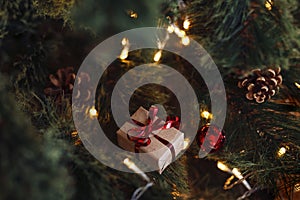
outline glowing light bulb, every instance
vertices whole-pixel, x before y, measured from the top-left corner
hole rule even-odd
[[[121,42],[121,43],[124,47],[128,42],[128,39],[127,38],[123,38]]]
[[[213,116],[210,112],[206,111],[202,111],[204,112],[201,112],[201,117],[205,119],[212,119],[213,117]]]
[[[278,151],[277,153],[278,157],[282,157],[286,152],[288,150],[284,147],[281,147]]]
[[[295,85],[299,90],[300,88],[300,84],[296,82],[295,81]]]
[[[182,38],[186,35],[185,31],[181,30],[178,31],[174,33],[176,33],[178,37]]]
[[[131,18],[135,18],[135,20],[138,16],[136,12],[135,14],[134,12],[130,14],[130,15]]]
[[[170,26],[168,26],[167,30],[169,33],[173,33],[174,32],[174,28],[171,24]]]
[[[180,33],[180,30],[176,25],[174,28],[174,32],[177,34],[179,31]]]
[[[237,178],[242,181],[242,184],[249,190],[251,190],[251,187],[247,181],[246,181],[241,173],[237,168],[233,168],[232,170],[232,174]],[[241,179],[243,179],[245,180],[243,180]]]
[[[223,163],[219,161],[217,163],[217,167],[221,170],[225,172],[231,173],[231,171],[228,166],[227,166]]]
[[[188,45],[190,44],[190,40],[188,36],[183,36],[185,37],[182,37],[181,41],[183,45],[187,46]]]
[[[129,158],[125,158],[127,159],[124,159],[123,163],[130,169],[134,171],[135,173],[139,174],[142,178],[148,182],[150,182],[150,180],[148,176],[139,168],[134,164],[136,163],[132,162]]]
[[[128,10],[127,13],[130,17],[136,19],[138,16],[138,14],[132,10]]]
[[[72,137],[74,138],[78,136],[78,132],[77,131],[73,131],[71,134]]]
[[[119,57],[119,58],[123,60],[127,58],[128,57],[129,49],[130,46],[128,38],[126,38],[124,37],[121,42],[121,43],[123,46],[123,48]]]
[[[127,58],[128,56],[128,49],[126,48],[124,48],[121,53],[119,57],[119,58],[123,60]]]
[[[272,10],[273,1],[271,0],[266,0],[265,5],[266,9],[270,11],[271,10]]]
[[[162,53],[162,51],[160,50],[157,52],[156,53],[154,56],[153,60],[156,62],[157,62],[161,59]]]
[[[175,27],[174,30],[175,34],[179,37],[182,38],[186,35],[185,31],[181,30],[177,27]]]
[[[217,166],[219,169],[225,172],[232,174],[237,178],[241,180],[242,180],[242,184],[249,190],[251,190],[251,186],[250,185],[246,180],[241,173],[237,168],[233,168],[232,170],[227,166],[221,162],[219,161],[218,160]],[[224,184],[226,185],[230,184],[230,181],[231,183],[232,178],[230,178],[231,180],[229,181],[228,181]]]
[[[187,30],[188,30],[190,25],[190,21],[187,19],[185,19],[183,23],[183,28]]]
[[[184,141],[184,149],[186,149],[190,143],[190,139],[189,138],[185,138]]]
[[[89,110],[89,114],[91,118],[94,118],[98,116],[98,113],[94,106]]]

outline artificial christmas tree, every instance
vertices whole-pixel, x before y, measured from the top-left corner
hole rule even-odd
[[[1,6],[0,41],[1,71],[11,77],[12,87],[10,91],[16,98],[17,102],[3,99],[0,122],[1,136],[6,138],[0,148],[6,148],[8,144],[13,144],[11,150],[5,150],[0,162],[8,169],[13,165],[12,158],[26,149],[31,153],[19,156],[22,167],[14,166],[16,176],[3,174],[1,180],[8,184],[7,191],[14,187],[17,192],[12,197],[3,192],[3,198],[19,199],[28,194],[27,187],[32,188],[29,198],[100,199],[128,199],[133,198],[150,199],[290,199],[297,196],[297,186],[300,182],[299,152],[300,148],[300,96],[299,9],[300,5],[297,0],[238,0],[230,2],[222,0],[150,1],[105,1],[83,0],[76,1],[58,0],[37,1],[33,0],[20,0],[16,1],[2,1]],[[111,104],[113,91],[122,102],[127,91],[114,91],[119,80],[136,67],[146,63],[151,63],[146,70],[142,71],[129,82],[142,82],[141,77],[153,77],[152,70],[167,65],[181,74],[192,87],[197,97],[197,102],[187,101],[198,109],[199,116],[190,115],[192,123],[199,125],[196,141],[187,140],[185,132],[184,151],[179,159],[169,165],[161,175],[156,172],[149,172],[142,176],[112,169],[99,161],[87,151],[81,138],[73,123],[72,114],[83,113],[91,120],[97,120],[110,141],[117,146],[118,139],[116,133],[119,128],[112,111]],[[135,41],[123,37],[118,42],[119,54],[99,78],[95,99],[92,99],[94,90],[83,85],[92,83],[95,77],[93,73],[83,72],[77,73],[83,60],[95,46],[109,36],[125,30],[145,26],[158,26],[164,28],[167,34],[162,37],[157,35],[157,49],[130,49],[136,45]],[[194,44],[194,40],[202,45],[211,56],[222,76],[226,91],[227,109],[226,120],[223,128],[213,124],[220,119],[221,110],[213,110],[211,95],[220,92],[220,87],[208,88],[204,76],[197,71],[189,61],[163,48],[173,45],[183,51]],[[186,88],[183,83],[175,80],[169,87],[148,83],[136,89],[129,100],[129,111],[131,115],[141,106],[149,109],[151,105],[161,104],[166,113],[162,115],[178,129],[186,127],[186,122],[179,120],[184,111],[172,89],[176,88],[184,93]],[[14,119],[15,104],[30,117],[34,128],[25,128]],[[129,158],[116,164],[127,169],[136,171],[140,163],[131,163]],[[72,112],[72,104],[83,98],[86,105],[91,101],[95,101],[92,107],[78,107]],[[27,176],[22,176],[21,169],[28,169],[29,176],[35,174],[31,171],[37,167],[42,176],[34,176],[30,182]],[[42,185],[41,181],[51,186],[45,191],[35,184]],[[122,80],[125,89],[130,89],[130,83]],[[1,97],[5,98],[8,92],[1,88]],[[118,155],[107,155],[107,160],[117,158]],[[211,65],[203,65],[206,72],[211,70]],[[204,159],[199,152],[204,149],[207,154]],[[42,173],[49,168],[51,178]],[[78,90],[74,92],[73,87],[77,79]],[[62,195],[66,188],[70,188],[72,192]],[[192,56],[202,58],[196,50]],[[67,177],[66,170],[71,177],[63,180],[58,177]],[[31,155],[30,163],[26,161],[26,155]],[[30,185],[20,184],[20,180],[24,180]],[[103,54],[110,52],[111,46],[107,46],[107,51]],[[24,131],[12,131],[23,127]],[[37,164],[49,161],[49,165]],[[203,64],[207,59],[198,60]],[[158,81],[162,76],[154,76]],[[5,117],[10,110],[14,112]],[[72,69],[64,66],[75,66]],[[37,144],[37,149],[31,144]],[[211,139],[205,142],[206,137]]]

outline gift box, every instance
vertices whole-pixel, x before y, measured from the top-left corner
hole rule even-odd
[[[136,123],[130,122],[126,122],[117,132],[117,137],[118,145],[122,148],[128,151],[139,153],[138,158],[144,163],[149,166],[157,168],[160,175],[166,167],[170,164],[181,151],[184,147],[184,134],[180,131],[174,127],[168,128],[164,127],[165,122],[157,117],[156,115],[153,115],[151,119],[147,110],[141,107],[130,117]],[[137,140],[132,140],[128,133],[143,129],[142,125],[146,125],[150,126],[151,131],[147,138],[141,138],[144,142],[143,145],[140,145]],[[151,107],[150,110],[155,108],[156,107]],[[151,120],[150,123],[149,125],[149,120]]]

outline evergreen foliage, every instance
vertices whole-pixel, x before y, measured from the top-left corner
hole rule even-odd
[[[238,0],[234,1],[212,0],[193,0],[185,1],[187,6],[183,9],[178,7],[178,1],[169,1],[163,4],[162,0],[146,1],[62,0],[18,0],[1,2],[0,43],[1,71],[10,75],[13,86],[13,94],[9,94],[2,75],[0,79],[0,184],[0,199],[21,199],[25,197],[29,199],[129,199],[134,190],[146,183],[136,174],[118,172],[103,165],[93,157],[82,145],[72,122],[71,103],[70,96],[62,95],[59,103],[50,97],[46,97],[43,91],[48,83],[48,75],[57,69],[73,65],[77,70],[84,57],[94,46],[107,37],[124,30],[143,26],[156,26],[159,21],[164,23],[171,19],[180,22],[187,16],[191,22],[191,28],[186,33],[195,39],[210,53],[220,69],[224,79],[228,100],[228,112],[225,126],[226,140],[224,148],[202,160],[196,159],[199,149],[194,142],[182,157],[167,168],[161,176],[156,172],[147,173],[155,184],[144,194],[142,199],[197,199],[201,198],[216,199],[235,199],[245,191],[241,185],[226,192],[222,187],[228,175],[214,169],[215,161],[222,161],[232,167],[239,168],[253,187],[262,190],[248,199],[271,199],[281,191],[290,194],[289,188],[300,182],[299,152],[300,148],[300,90],[295,86],[295,82],[300,83],[299,12],[300,3],[296,0],[277,0],[269,1],[272,9],[267,9],[265,0]],[[112,141],[116,142],[115,133],[118,128],[113,120],[110,107],[110,95],[118,78],[135,66],[152,61],[155,50],[150,49],[130,53],[127,61],[116,60],[101,77],[97,93],[97,105],[100,109],[99,120]],[[270,67],[280,65],[282,69],[283,83],[275,97],[262,105],[247,100],[243,91],[236,86],[240,78],[247,75],[250,69]],[[140,105],[148,107],[156,103],[163,104],[170,115],[179,115],[178,103],[170,91],[156,85],[146,85],[136,91],[130,100],[130,113],[134,112]],[[190,64],[177,56],[164,51],[161,62],[171,66],[186,77],[196,92],[201,110],[210,110],[209,94],[200,75],[195,72]],[[288,148],[283,156],[278,156],[278,150],[282,147]],[[22,115],[20,109],[30,116],[31,122]],[[200,126],[208,122],[202,120]],[[167,17],[162,19],[161,12]],[[152,75],[145,71],[145,75]],[[265,195],[266,191],[272,195]]]
[[[294,20],[291,13],[297,6],[297,1],[284,1],[278,0],[269,2],[271,6],[271,11],[264,5],[269,1],[261,0],[238,0],[233,2],[218,0],[212,1],[196,0],[191,2],[188,8],[189,15],[194,23],[190,32],[203,43],[205,48],[212,54],[215,61],[223,67],[239,67],[240,69],[259,68],[262,66],[279,65],[286,69],[290,67],[290,59],[299,58],[299,32],[294,25]]]
[[[0,194],[0,199],[58,199],[66,199],[70,198],[72,194],[72,190],[70,190],[70,181],[71,181],[66,168],[61,164],[63,152],[55,142],[49,138],[42,141],[40,137],[31,125],[28,119],[19,110],[13,97],[8,91],[8,87],[6,84],[6,79],[1,73],[0,80],[0,150],[0,181],[1,185]]]

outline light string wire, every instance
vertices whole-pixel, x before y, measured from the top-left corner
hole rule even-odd
[[[133,162],[128,158],[125,158],[123,162],[127,167],[136,173],[146,181],[148,183],[144,186],[140,187],[135,190],[131,198],[131,200],[138,200],[153,184],[154,183],[150,181],[150,179],[141,169],[137,167],[135,163]]]

